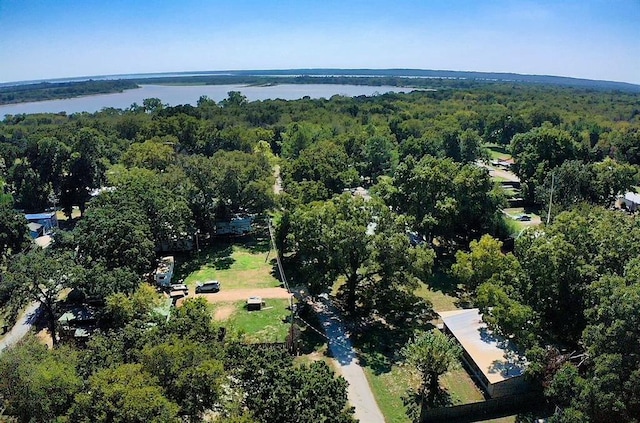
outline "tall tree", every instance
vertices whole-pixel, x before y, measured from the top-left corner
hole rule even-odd
[[[131,199],[126,203],[117,202],[113,204],[108,203],[112,193],[104,193],[97,201],[93,203],[86,216],[80,221],[75,230],[78,244],[78,254],[80,261],[88,265],[100,263],[107,269],[127,268],[139,275],[143,274],[151,270],[155,254],[151,230],[148,218],[140,209],[139,204],[134,203],[137,199]]]
[[[17,287],[14,296],[31,301],[39,302],[44,311],[48,326],[54,345],[58,343],[57,334],[58,303],[61,292],[66,288],[73,286],[78,270],[69,253],[37,248],[14,257],[9,266],[7,276],[10,285]]]
[[[71,349],[65,347],[52,351],[33,337],[28,337],[18,345],[4,352],[0,357],[0,395],[6,408],[5,413],[15,418],[20,422],[35,422],[53,421],[58,417],[63,416],[72,404],[74,395],[82,389],[82,381],[77,372],[77,353]]]
[[[500,215],[498,208],[501,203],[501,198],[486,170],[472,164],[462,165],[449,159],[440,159],[430,156],[424,156],[419,162],[409,156],[398,167],[394,175],[391,188],[385,195],[387,203],[397,211],[408,215],[413,218],[415,228],[429,240],[440,236],[445,241],[457,243],[461,241],[466,244],[475,237],[487,232],[491,233],[496,230]]]
[[[11,203],[0,203],[0,260],[11,254],[15,254],[21,252],[29,243],[29,237],[27,231],[27,222],[23,214],[19,213],[13,209]]]
[[[414,282],[412,275],[421,275],[428,274],[433,263],[433,251],[424,247],[411,248],[404,223],[382,203],[376,200],[366,201],[361,197],[344,194],[324,203],[312,203],[295,211],[289,221],[291,239],[289,245],[295,245],[296,258],[303,268],[310,288],[314,292],[319,292],[333,284],[340,275],[345,278],[344,290],[346,295],[346,302],[350,311],[355,311],[357,303],[358,296],[365,292],[368,285],[385,286],[401,285]],[[418,264],[427,268],[417,269]]]
[[[510,149],[515,161],[513,168],[515,173],[521,179],[525,196],[530,200],[534,199],[536,187],[543,185],[546,174],[565,161],[579,158],[578,149],[570,134],[563,130],[547,125],[533,129],[528,132],[514,136],[510,145]]]
[[[401,352],[409,364],[416,368],[420,376],[421,384],[420,388],[421,404],[421,412],[426,408],[434,405],[438,393],[440,389],[439,384],[439,377],[457,364],[462,350],[454,339],[448,337],[438,330],[428,331],[416,335],[414,339],[410,340]]]

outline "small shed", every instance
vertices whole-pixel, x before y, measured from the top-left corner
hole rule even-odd
[[[482,319],[482,315],[478,309],[466,309],[439,313],[444,323],[444,332],[452,336],[459,342],[463,349],[463,360],[468,370],[490,397],[494,398],[526,392],[529,386],[524,377],[524,373],[527,364],[526,360],[511,341],[493,333]]]
[[[247,310],[250,311],[260,311],[264,303],[261,297],[249,297],[247,301]]]

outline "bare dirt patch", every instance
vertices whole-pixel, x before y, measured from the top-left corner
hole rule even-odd
[[[219,321],[223,321],[228,319],[232,316],[236,309],[234,305],[232,304],[228,304],[230,305],[225,305],[220,307],[215,310],[214,316],[214,320]]]
[[[36,338],[43,344],[47,345],[49,349],[53,349],[53,340],[51,335],[47,329],[43,328],[36,333]]]
[[[232,302],[244,300],[250,297],[255,296],[266,298],[279,298],[286,299],[291,297],[291,294],[285,289],[280,287],[268,288],[256,288],[236,289],[225,291],[223,284],[222,291],[215,293],[199,294],[195,294],[195,287],[191,287],[189,290],[189,296],[185,298],[204,297],[210,303]],[[184,299],[179,300],[177,305],[180,305]]]

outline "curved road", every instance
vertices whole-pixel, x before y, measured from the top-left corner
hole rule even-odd
[[[376,402],[363,370],[359,364],[348,334],[341,321],[339,313],[333,306],[330,300],[326,299],[321,302],[314,302],[314,308],[327,336],[330,340],[329,346],[335,362],[339,365],[341,375],[348,381],[348,398],[350,403],[355,409],[355,417],[362,423],[385,423],[384,418]]]

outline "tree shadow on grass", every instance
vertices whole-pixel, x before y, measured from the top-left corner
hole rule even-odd
[[[459,296],[461,294],[461,290],[459,289],[457,281],[446,271],[442,268],[436,268],[430,278],[428,279],[427,284],[432,291],[439,291],[447,295],[455,297]]]
[[[233,252],[233,244],[224,242],[220,242],[213,245],[203,247],[200,252],[193,252],[189,254],[176,255],[176,263],[175,280],[178,281],[186,279],[191,274],[205,267],[209,267],[218,270],[225,270],[230,268],[235,261],[231,256]]]
[[[315,352],[325,345],[327,345],[327,339],[322,335],[323,329],[319,321],[316,314],[308,304],[302,302],[298,304],[297,317],[295,322],[299,329],[298,337],[299,341],[298,346],[298,352],[301,354],[309,354]]]
[[[271,249],[271,241],[268,232],[261,230],[257,230],[252,233],[241,237],[235,238],[237,240],[237,244],[247,248],[250,252],[255,253],[268,253]]]
[[[389,372],[393,365],[403,360],[400,353],[401,350],[417,330],[428,330],[434,327],[430,322],[434,316],[432,308],[429,303],[413,294],[399,289],[391,289],[378,292],[378,296],[373,298],[372,310],[363,309],[364,316],[359,319],[360,324],[354,326],[350,337],[358,350],[360,363],[365,366],[370,367],[376,375]]]
[[[410,388],[406,392],[402,397],[402,400],[406,408],[408,417],[414,422],[420,422],[421,408],[423,405],[426,409],[424,410],[445,407],[453,406],[453,399],[449,392],[441,388],[435,393],[434,399],[432,404],[423,404],[421,394],[414,389]]]

